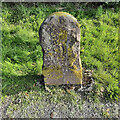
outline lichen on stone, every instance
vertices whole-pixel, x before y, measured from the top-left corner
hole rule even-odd
[[[43,62],[44,60],[43,75],[45,76],[45,80],[46,84],[68,84],[68,80],[70,84],[82,84],[82,67],[80,57],[80,29],[79,24],[76,19],[71,15],[69,13],[63,12],[56,12],[52,14],[41,24],[40,34],[42,35],[40,38],[40,43],[44,51],[44,55]]]

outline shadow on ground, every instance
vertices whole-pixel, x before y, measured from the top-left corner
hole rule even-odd
[[[40,91],[38,90],[44,89],[44,80],[43,75],[30,75],[28,74],[24,76],[12,76],[8,77],[6,76],[4,80],[3,79],[2,84],[5,86],[2,86],[2,94],[5,95],[14,95],[19,93],[20,92],[26,91],[29,92],[31,90],[35,90]],[[36,86],[36,84],[39,80],[41,87],[40,86]],[[7,81],[8,80],[10,81]]]

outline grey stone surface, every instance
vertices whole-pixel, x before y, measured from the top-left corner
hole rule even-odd
[[[71,84],[82,84],[82,68],[80,56],[80,28],[79,24],[75,18],[71,15],[65,12],[56,12],[47,17],[43,22],[41,26],[39,31],[40,41],[40,45],[42,46],[43,52],[43,74],[45,77],[45,83],[51,85]]]

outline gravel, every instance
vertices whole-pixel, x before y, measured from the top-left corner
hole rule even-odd
[[[38,93],[35,94],[33,93],[26,97],[22,93],[17,96],[14,96],[15,97],[13,100],[13,97],[13,96],[12,96],[8,96],[2,105],[2,118],[108,118],[118,118],[120,117],[118,112],[119,110],[119,105],[120,103],[107,101],[102,100],[97,103],[95,103],[90,97],[88,100],[87,96],[82,96],[85,94],[77,93],[78,97],[76,101],[75,100],[71,101],[72,99],[69,100],[69,98],[65,97],[66,100],[62,99],[60,100],[56,100],[54,95],[52,94],[43,95]],[[64,96],[63,97],[64,99]]]

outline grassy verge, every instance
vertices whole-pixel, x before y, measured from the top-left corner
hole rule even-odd
[[[36,89],[34,85],[37,79],[39,79],[42,68],[42,55],[41,48],[39,44],[39,40],[38,31],[41,24],[46,17],[50,14],[54,12],[61,11],[67,12],[71,14],[76,17],[80,24],[81,30],[81,54],[82,64],[84,68],[88,69],[92,69],[94,72],[93,76],[95,80],[95,87],[94,96],[101,96],[101,94],[107,99],[118,100],[118,94],[120,91],[118,87],[118,30],[119,24],[118,19],[119,7],[113,8],[108,7],[106,10],[103,6],[97,6],[96,8],[92,8],[92,6],[87,4],[76,4],[70,3],[50,4],[52,5],[39,3],[35,4],[21,4],[3,3],[2,24],[2,90],[3,96],[8,95],[13,95],[18,93],[22,91],[28,91]],[[38,92],[41,88],[37,88]]]

